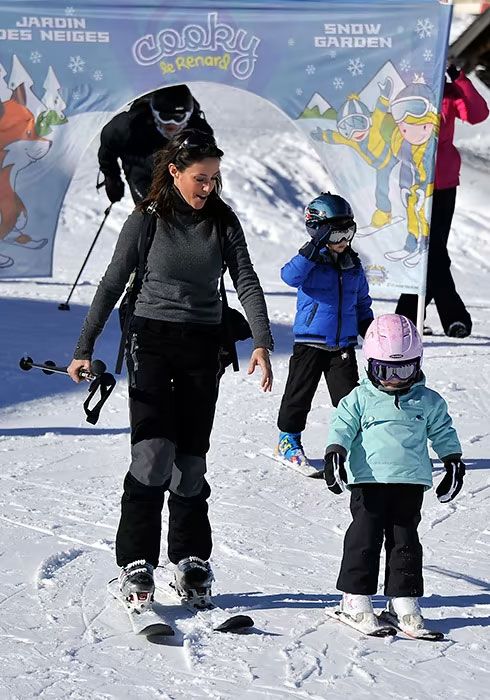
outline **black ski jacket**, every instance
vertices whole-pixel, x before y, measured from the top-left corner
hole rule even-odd
[[[156,127],[148,103],[139,103],[130,108],[129,111],[118,114],[102,129],[100,147],[98,153],[99,167],[104,176],[115,178],[121,178],[121,170],[118,160],[119,158],[135,204],[145,197],[150,187],[153,172],[154,154],[165,146],[168,140],[162,136]],[[213,130],[206,121],[200,109],[198,104],[195,100],[195,108],[185,128],[194,128],[213,134]]]

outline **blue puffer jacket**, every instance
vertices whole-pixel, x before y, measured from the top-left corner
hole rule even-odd
[[[321,262],[312,262],[300,254],[293,257],[281,270],[281,279],[290,286],[298,288],[297,309],[293,330],[296,342],[307,342],[322,343],[331,348],[354,346],[357,342],[359,332],[363,335],[373,317],[367,280],[358,255],[348,248],[336,261],[325,251]]]
[[[433,449],[441,460],[450,456],[461,456],[461,446],[447,410],[447,403],[438,393],[426,387],[424,377],[405,392],[395,394],[381,391],[374,386],[369,379],[363,379],[359,385],[340,401],[332,419],[329,432],[327,452],[335,450],[349,456],[346,466],[349,485],[360,483],[391,483],[420,484],[430,488],[432,484],[432,464],[428,454],[427,441],[431,441]]]

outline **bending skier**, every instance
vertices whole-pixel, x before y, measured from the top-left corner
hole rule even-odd
[[[213,577],[209,562],[212,546],[207,500],[211,490],[205,478],[206,459],[217,399],[218,352],[221,341],[222,304],[217,290],[224,259],[253,332],[254,348],[248,369],[249,375],[258,366],[262,372],[261,388],[270,392],[273,378],[268,354],[273,344],[263,292],[251,262],[242,228],[234,212],[220,199],[220,165],[223,154],[211,135],[194,130],[180,132],[159,156],[149,194],[127,219],[117,242],[113,258],[99,286],[87,316],[68,373],[77,382],[80,368],[89,368],[96,339],[138,263],[138,242],[149,204],[156,203],[157,223],[132,321],[127,354],[131,432],[131,464],[124,482],[121,517],[116,539],[116,556],[120,571],[120,588],[125,600],[138,606],[138,599],[151,602],[154,590],[153,569],[159,564],[162,514],[165,492],[169,491],[168,557],[175,566],[175,588],[183,599],[204,606],[209,602]]]
[[[275,453],[288,461],[308,469],[309,465],[302,446],[301,437],[321,375],[325,376],[332,403],[334,406],[357,385],[359,379],[355,351],[358,333],[363,336],[373,318],[367,280],[358,255],[350,247],[357,228],[350,204],[340,196],[324,192],[305,208],[305,225],[311,238],[281,270],[281,277],[286,284],[298,288],[297,311],[294,326],[294,346],[289,365],[289,373],[278,416],[279,440]]]
[[[420,521],[424,491],[432,486],[432,465],[427,448],[427,439],[445,466],[445,474],[436,491],[439,502],[448,503],[461,491],[465,471],[460,443],[443,399],[437,392],[426,387],[421,367],[423,349],[420,337],[413,323],[401,315],[389,314],[376,318],[367,330],[362,350],[368,364],[366,377],[338,406],[330,427],[324,474],[328,488],[335,494],[340,494],[346,482],[351,493],[350,506],[353,520],[345,535],[343,556],[337,587],[343,594],[341,610],[355,626],[369,634],[377,629],[379,622],[373,611],[371,596],[377,592],[380,554],[384,538],[386,553],[384,594],[390,598],[386,615],[399,627],[413,636],[429,636],[417,599],[423,595],[422,548],[416,531]]]

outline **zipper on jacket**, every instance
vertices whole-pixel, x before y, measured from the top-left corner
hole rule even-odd
[[[308,326],[311,324],[316,313],[319,305],[319,303],[314,303],[313,307],[308,316],[306,322],[306,326]]]
[[[337,329],[336,340],[336,345],[338,348],[340,341],[341,326],[342,308],[342,297],[343,285],[342,270],[338,268],[338,290],[339,294],[338,315]]]

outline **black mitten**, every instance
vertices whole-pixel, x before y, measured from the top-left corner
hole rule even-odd
[[[345,458],[339,451],[327,451],[324,458],[324,476],[327,486],[331,492],[337,495],[344,491],[344,485],[347,481],[347,476],[345,468]]]
[[[465,465],[458,456],[453,458],[447,458],[443,461],[446,473],[437,487],[436,492],[438,499],[441,503],[446,503],[452,501],[460,491],[463,485],[463,480],[465,473]]]
[[[330,233],[327,233],[317,237],[314,237],[304,245],[300,248],[299,253],[304,257],[313,262],[315,262],[319,260],[321,250],[325,247],[327,241]]]
[[[449,64],[446,71],[448,75],[452,82],[453,82],[457,79],[460,74],[460,70],[457,66],[453,64]]]
[[[115,177],[105,176],[105,188],[107,196],[111,203],[115,203],[120,201],[123,197],[125,188],[122,179],[119,177]]]

